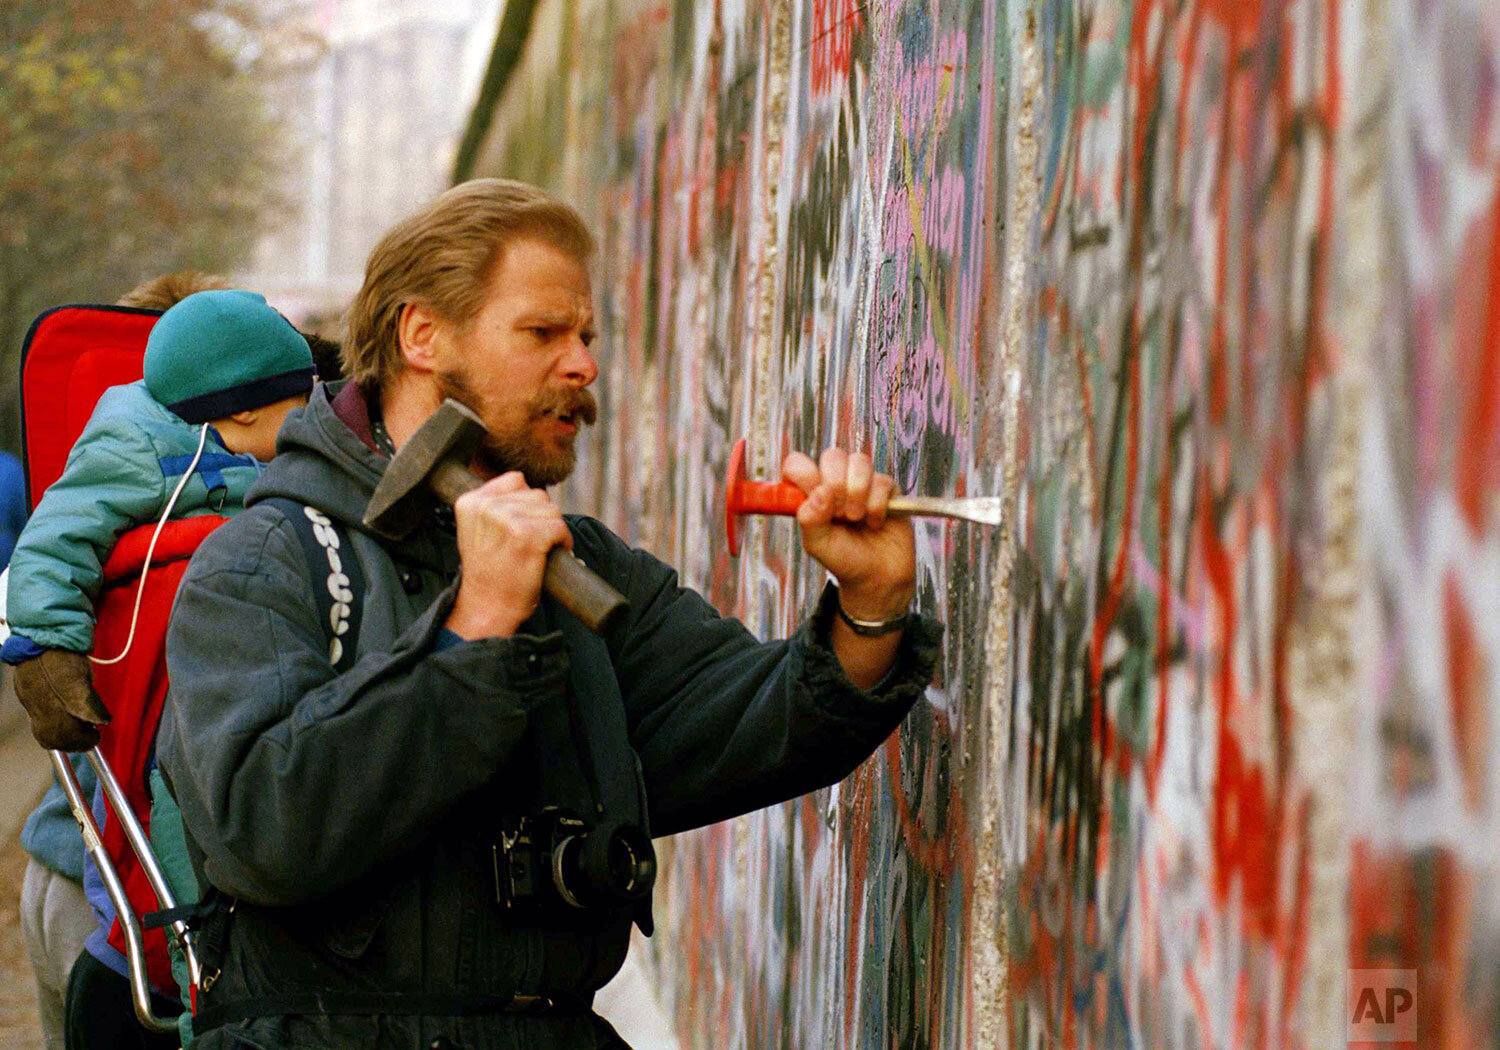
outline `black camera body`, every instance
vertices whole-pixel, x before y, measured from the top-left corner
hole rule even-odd
[[[496,902],[507,911],[565,911],[617,908],[635,903],[650,894],[656,871],[656,857],[649,837],[636,825],[618,821],[593,826],[574,813],[560,807],[545,807],[539,814],[501,818],[499,833],[493,847]]]

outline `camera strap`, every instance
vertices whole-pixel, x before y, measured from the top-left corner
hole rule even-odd
[[[570,682],[565,697],[568,730],[570,741],[579,759],[586,787],[590,794],[590,822],[596,821],[606,814],[604,803],[605,797],[600,784],[598,758],[581,711],[579,697]],[[549,633],[562,628],[553,614],[550,601],[545,599],[539,603],[538,612],[544,630]]]

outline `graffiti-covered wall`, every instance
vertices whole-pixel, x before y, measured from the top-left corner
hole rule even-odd
[[[721,485],[733,441],[749,437],[751,474],[769,475],[785,452],[839,442],[869,450],[908,492],[1003,496],[1004,527],[919,523],[920,603],[949,624],[942,666],[925,699],[881,752],[833,790],[665,843],[659,935],[646,947],[685,1044],[697,1047],[1344,1047],[1351,970],[1407,974],[1424,1046],[1494,1046],[1500,1035],[1500,41],[1500,8],[1474,0],[544,0],[479,167],[551,186],[582,208],[598,230],[602,419],[565,499],[680,567],[684,578],[766,637],[791,632],[822,582],[785,521],[756,520],[738,560],[723,542]]]

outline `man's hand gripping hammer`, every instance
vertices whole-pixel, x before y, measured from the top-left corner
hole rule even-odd
[[[484,483],[468,466],[487,431],[480,419],[465,406],[450,398],[397,450],[369,502],[362,521],[365,527],[390,540],[401,540],[414,531],[430,511],[434,497],[451,505],[461,496]],[[548,553],[542,588],[595,633],[604,633],[629,611],[626,598],[561,546]]]

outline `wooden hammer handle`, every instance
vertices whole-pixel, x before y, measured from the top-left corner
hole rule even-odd
[[[454,459],[447,459],[436,466],[428,477],[428,484],[435,495],[449,506],[454,505],[461,496],[481,486],[484,482],[471,469]]]
[[[561,547],[555,547],[548,554],[542,583],[545,590],[567,610],[596,633],[604,634],[628,613],[629,603],[625,597],[569,551]]]
[[[602,634],[628,613],[629,603],[623,595],[563,547],[555,547],[547,556],[542,583],[543,589],[593,632]],[[461,496],[482,484],[481,479],[465,466],[452,459],[437,466],[429,477],[429,485],[438,497],[451,505]]]

